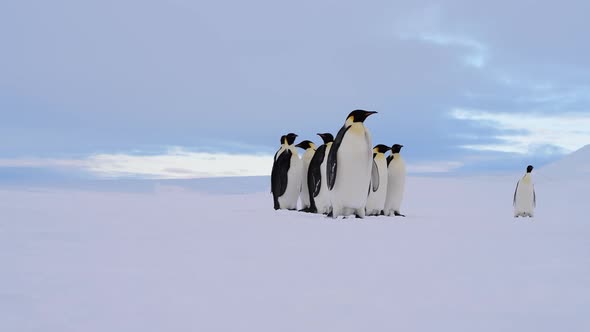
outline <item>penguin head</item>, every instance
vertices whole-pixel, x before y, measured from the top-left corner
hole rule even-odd
[[[400,153],[401,149],[404,146],[399,144],[394,144],[391,148],[391,152],[392,154],[396,153]]]
[[[286,135],[282,135],[280,141],[281,145],[284,144],[285,144],[286,140]]]
[[[527,173],[531,173],[534,168],[532,165],[528,165],[527,168]]]
[[[310,149],[308,148],[315,149],[315,144],[312,142],[308,140],[303,140],[305,141],[302,141],[296,145],[295,146],[305,150]]]
[[[356,110],[354,110],[348,115],[346,122],[349,123],[363,123],[367,117],[378,112],[374,111]]]
[[[285,138],[283,142],[284,144],[291,145],[293,144],[295,140],[298,135],[297,135],[293,133],[290,133],[284,136]]]
[[[384,153],[390,150],[391,148],[383,144],[377,144],[373,149],[373,153]]]
[[[328,133],[319,133],[316,135],[319,135],[323,140],[324,144],[326,144],[334,141],[334,138],[332,134]]]

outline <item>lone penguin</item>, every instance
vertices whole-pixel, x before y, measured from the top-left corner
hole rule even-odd
[[[355,215],[359,218],[364,218],[371,177],[372,161],[372,140],[369,131],[363,124],[367,117],[378,112],[361,110],[354,110],[347,117],[345,123],[338,133],[333,143],[328,156],[327,172],[328,188],[331,193],[332,217]]]
[[[534,167],[532,165],[528,165],[526,169],[526,173],[518,182],[514,194],[513,202],[514,210],[514,217],[534,217],[534,209],[536,206],[536,195],[533,182],[531,173]]]
[[[388,178],[387,161],[384,153],[390,150],[390,147],[382,144],[378,144],[373,149],[373,159],[371,177],[371,186],[369,190],[368,198],[366,208],[366,215],[370,216],[374,216],[382,214],[384,209],[386,196],[387,192]]]
[[[296,145],[295,146],[304,150],[305,151],[301,158],[302,162],[302,175],[300,201],[301,199],[301,212],[310,212],[310,193],[308,187],[308,180],[307,182],[309,166],[314,155],[316,151],[316,147],[314,143],[308,140],[304,140]]]
[[[328,133],[318,133],[324,143],[316,149],[316,151],[310,163],[307,179],[310,201],[310,212],[323,214],[327,214],[331,212],[331,206],[330,195],[327,183],[327,161],[330,150],[334,140],[333,134]]]
[[[274,207],[275,210],[282,209],[296,210],[301,186],[301,163],[296,149],[293,144],[297,136],[296,134],[290,133],[281,137],[281,146],[275,155],[271,175],[271,190],[273,195]]]
[[[401,148],[404,146],[399,144],[394,144],[391,149],[391,153],[387,160],[388,179],[386,201],[385,200],[384,214],[388,216],[399,216],[406,217],[400,211],[404,193],[406,176],[406,169],[405,162],[400,154]]]

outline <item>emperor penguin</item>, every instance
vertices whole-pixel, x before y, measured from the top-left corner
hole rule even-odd
[[[297,136],[296,134],[290,133],[283,136],[280,148],[275,155],[271,175],[271,190],[273,195],[274,207],[275,210],[282,209],[296,210],[301,186],[301,163],[296,149],[293,144]]]
[[[355,215],[359,218],[364,218],[371,177],[372,161],[372,140],[369,131],[363,124],[367,117],[378,112],[361,110],[354,110],[347,117],[345,123],[338,133],[328,154],[327,171],[328,188],[331,193],[332,217]]]
[[[296,145],[295,146],[304,150],[305,151],[301,158],[302,164],[301,193],[300,195],[302,212],[310,212],[310,193],[308,187],[308,172],[310,163],[316,151],[316,147],[314,143],[308,140],[304,140]]]
[[[370,216],[374,215],[374,216],[382,214],[384,209],[388,183],[388,176],[387,161],[384,154],[391,149],[390,147],[382,144],[378,144],[373,149],[373,159],[371,175],[371,185],[368,196],[366,208],[366,215]]]
[[[323,214],[327,214],[331,212],[331,205],[326,172],[328,155],[334,140],[333,135],[329,133],[318,133],[324,143],[316,149],[316,151],[311,161],[307,175],[307,179],[310,201],[310,212]]]
[[[518,181],[515,191],[513,200],[514,212],[514,217],[534,217],[534,209],[536,206],[536,195],[533,182],[531,173],[534,167],[530,165],[528,165],[526,170],[526,174]]]
[[[406,216],[400,213],[401,203],[403,198],[406,176],[406,168],[405,163],[400,154],[401,148],[404,146],[399,144],[394,144],[391,149],[391,153],[387,160],[388,181],[386,199],[384,209],[384,214],[391,217],[392,215],[405,217]]]

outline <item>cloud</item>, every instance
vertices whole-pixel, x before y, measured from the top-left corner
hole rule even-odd
[[[455,48],[464,54],[460,57],[466,66],[478,68],[482,68],[488,63],[489,57],[489,47],[480,41],[468,36],[448,32],[443,26],[443,22],[446,15],[445,11],[438,5],[430,5],[413,14],[408,15],[408,18],[400,22],[397,27],[398,35],[401,40],[414,40],[443,47]]]
[[[83,168],[87,166],[87,162],[83,160],[71,159],[40,158],[24,158],[14,159],[4,158],[0,160],[0,167],[20,167],[43,168]]]
[[[152,179],[180,179],[245,176],[269,176],[271,171],[273,155],[263,154],[239,154],[196,152],[188,151],[182,148],[175,147],[162,154],[150,155],[118,153],[114,154],[97,154],[81,159],[50,159],[40,158],[0,159],[0,167],[16,167],[39,168],[68,169],[82,170],[101,178],[129,178]],[[463,164],[459,162],[420,162],[407,165],[410,173],[446,173],[460,168]]]
[[[165,154],[157,155],[99,154],[87,159],[88,164],[87,169],[91,172],[104,177],[134,177],[168,179],[179,179],[213,177],[250,176],[269,175],[272,167],[272,155],[215,153],[189,152],[176,147]]]
[[[409,163],[408,166],[408,173],[448,173],[456,170],[464,166],[464,162],[454,161],[441,161],[439,162],[431,162]]]
[[[238,154],[195,152],[187,151],[181,148],[171,148],[166,153],[154,155],[128,154],[123,153],[111,154],[98,154],[82,159],[59,159],[37,158],[0,159],[0,167],[27,167],[40,168],[77,169],[85,171],[102,178],[133,178],[156,179],[182,179],[216,177],[249,176],[269,175],[272,165],[272,155],[260,154]]]
[[[437,45],[448,47],[456,47],[464,50],[465,54],[462,58],[465,65],[477,68],[482,68],[487,64],[489,56],[488,53],[488,47],[482,43],[476,40],[464,37],[440,34],[441,33],[426,33],[418,36],[419,40]]]
[[[543,152],[554,153],[556,149],[565,152],[575,151],[590,142],[590,114],[584,113],[564,113],[556,114],[534,113],[516,113],[494,112],[470,109],[456,108],[450,112],[450,116],[458,120],[475,122],[483,126],[495,129],[499,133],[491,136],[498,143],[474,144],[464,144],[463,148],[482,151],[491,151],[524,154]]]

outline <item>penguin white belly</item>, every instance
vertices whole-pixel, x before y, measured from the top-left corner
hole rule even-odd
[[[515,216],[534,216],[534,189],[532,181],[528,178],[525,177],[518,182],[518,186],[515,194],[514,211]]]
[[[332,206],[334,210],[334,216],[341,215],[349,215],[355,213],[355,210],[361,210],[364,217],[370,183],[372,156],[372,147],[370,139],[364,130],[356,130],[352,127],[344,136],[337,155],[337,172],[332,194]]]
[[[295,151],[292,155],[289,169],[287,173],[288,181],[286,190],[284,194],[278,198],[281,209],[291,209],[289,210],[297,209],[297,204],[301,187],[302,165],[301,161],[299,157]]]
[[[310,202],[309,189],[307,181],[309,165],[313,156],[315,151],[312,149],[307,149],[302,158],[302,166],[301,189],[301,197],[300,195],[301,200],[302,208],[309,208],[311,203]]]
[[[391,161],[388,170],[388,186],[384,211],[385,215],[393,215],[396,211],[400,213],[403,196],[405,187],[406,173],[405,163],[401,157],[398,156]]]
[[[387,161],[383,155],[377,155],[374,160],[377,166],[378,171],[379,175],[379,185],[378,190],[374,192],[371,187],[367,201],[366,207],[367,215],[379,215],[382,210],[384,210],[385,203],[388,186]]]
[[[321,177],[321,181],[320,190],[318,194],[314,199],[317,209],[317,213],[324,214],[328,214],[331,210],[331,204],[330,195],[327,183],[327,157],[329,154],[331,146],[330,142],[326,147],[324,160],[322,162],[320,168]]]

